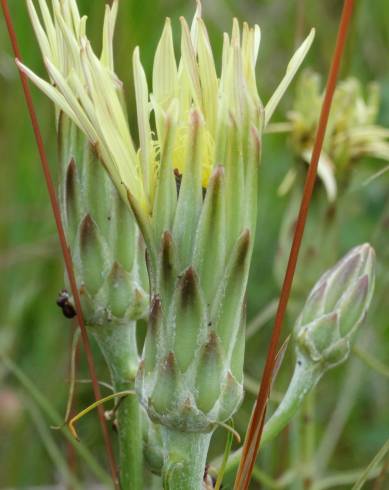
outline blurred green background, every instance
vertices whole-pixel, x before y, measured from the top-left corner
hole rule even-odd
[[[64,318],[54,302],[63,285],[63,266],[48,198],[39,164],[38,156],[3,20],[0,17],[0,151],[3,176],[0,180],[0,352],[7,355],[24,371],[57,409],[64,415],[67,398],[69,353],[73,324]],[[340,0],[313,1],[285,0],[204,0],[204,15],[216,53],[220,59],[222,32],[230,29],[232,16],[260,24],[262,31],[262,43],[258,67],[259,91],[266,102],[282,75],[293,50],[313,25],[317,31],[316,39],[305,64],[325,76],[329,66],[342,4]],[[319,403],[316,420],[318,444],[340,396],[348,386],[351,394],[343,397],[343,403],[350,402],[350,412],[341,427],[340,440],[330,458],[329,470],[333,472],[364,468],[389,435],[389,379],[368,368],[355,358],[326,377],[318,389]],[[389,366],[388,210],[389,182],[387,174],[366,187],[359,184],[385,164],[366,160],[358,163],[347,195],[341,202],[343,218],[340,237],[340,254],[362,241],[372,241],[377,248],[379,263],[379,278],[373,312],[364,328],[370,332],[363,340],[363,345],[372,357]],[[41,436],[50,424],[32,402],[29,395],[0,361],[0,489],[53,484],[62,481]],[[277,190],[286,172],[295,161],[285,135],[267,135],[264,140],[258,231],[249,291],[249,320],[275,299],[280,290],[273,273],[280,224],[289,199],[277,196]],[[172,17],[178,38],[178,16],[183,15],[191,19],[195,3],[189,0],[121,0],[116,41],[116,70],[126,84],[131,125],[135,120],[129,55],[138,44],[146,71],[150,76],[154,52],[166,16]],[[389,11],[387,0],[358,0],[341,77],[356,76],[363,82],[378,81],[382,92],[380,123],[389,128]],[[25,62],[37,72],[45,74],[23,0],[8,0]],[[56,144],[53,107],[41,93],[32,89],[53,174],[56,175]],[[253,380],[259,380],[271,328],[270,319],[261,331],[250,339],[247,355],[247,372]],[[288,459],[282,437],[262,452],[258,465],[276,479],[288,468]],[[97,417],[92,413],[80,423],[80,433],[83,441],[104,465],[105,460]],[[95,44],[99,42],[104,0],[78,0],[80,10],[89,16],[89,33]],[[237,429],[243,434],[254,398],[249,392],[236,420]],[[77,405],[79,409],[92,402],[91,385],[81,383],[77,388]],[[275,115],[275,121],[282,121],[293,100],[293,85]],[[277,387],[284,389],[293,360],[288,352]],[[212,452],[213,456],[223,451],[225,434],[218,430]],[[108,378],[100,353],[94,348],[99,376],[103,381]],[[52,432],[51,436],[66,453],[66,444],[59,433]],[[82,357],[78,378],[88,378],[85,363]],[[285,336],[291,329],[294,318],[292,312],[285,326]],[[279,488],[263,484],[252,488]],[[317,270],[321,272],[320,254],[317,258]],[[389,488],[388,479],[379,488]],[[351,488],[337,485],[325,488]]]

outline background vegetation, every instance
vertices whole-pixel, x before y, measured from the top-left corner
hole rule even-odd
[[[38,162],[38,158],[4,24],[0,18],[0,148],[2,176],[0,182],[0,353],[6,353],[34,382],[56,408],[64,414],[67,399],[69,351],[73,324],[65,319],[55,304],[56,296],[63,286],[63,267],[48,199]],[[364,180],[383,166],[383,162],[363,160],[354,170],[349,190],[339,203],[342,218],[338,257],[355,244],[370,240],[378,251],[379,279],[372,312],[359,338],[359,343],[370,356],[387,366],[386,378],[354,356],[347,363],[331,372],[318,387],[315,420],[315,448],[320,448],[329,420],[334,423],[327,434],[331,451],[317,457],[329,459],[328,472],[337,474],[365,467],[389,435],[389,398],[388,379],[389,359],[388,286],[389,186],[388,173],[367,186],[360,185]],[[217,53],[221,51],[222,31],[229,30],[232,17],[259,23],[262,29],[262,46],[258,70],[261,97],[266,101],[274,88],[295,46],[312,25],[317,28],[317,38],[305,64],[325,76],[329,67],[342,1],[331,0],[311,2],[300,0],[204,0],[204,13]],[[0,488],[18,488],[52,484],[59,481],[58,469],[51,459],[45,439],[49,422],[32,402],[30,396],[0,362]],[[280,226],[289,199],[278,197],[277,189],[295,158],[285,135],[269,135],[264,138],[264,146],[257,241],[249,289],[249,320],[253,318],[277,297],[279,285],[274,276],[274,263],[277,251]],[[377,81],[382,91],[380,123],[389,128],[389,11],[386,0],[359,0],[341,77],[356,76],[363,82]],[[178,31],[178,16],[183,15],[190,19],[193,14],[193,2],[189,0],[122,0],[116,40],[117,71],[127,85],[127,93],[131,95],[130,55],[135,45],[140,45],[143,63],[150,75],[153,54],[166,16],[171,16]],[[23,0],[9,0],[24,59],[28,65],[43,73],[42,63]],[[275,480],[289,468],[291,459],[285,440],[293,441],[293,427],[260,454],[258,466]],[[258,383],[272,323],[270,318],[250,340],[247,355],[247,373],[254,383]],[[56,169],[55,136],[52,104],[34,89],[34,97],[54,174]],[[97,418],[92,414],[82,421],[79,428],[82,440],[104,465],[104,453]],[[98,43],[104,1],[79,0],[80,9],[89,15],[89,34]],[[254,398],[248,389],[245,403],[236,417],[236,428],[243,435]],[[290,347],[275,387],[277,392],[285,389],[293,364],[293,355]],[[77,388],[78,409],[92,402],[92,392],[89,384],[79,384]],[[282,121],[293,100],[293,85],[274,120]],[[225,434],[218,430],[212,454],[220,454],[224,449]],[[107,379],[107,374],[99,353],[94,349],[101,380]],[[66,452],[66,445],[60,433],[48,433]],[[317,277],[324,271],[320,252],[315,258]],[[296,315],[291,310],[284,335],[291,331]],[[82,358],[78,379],[88,378],[85,364]],[[389,478],[377,487],[372,482],[370,488],[389,488]],[[129,97],[130,117],[134,123],[133,102]],[[279,488],[270,479],[262,488]],[[350,488],[350,484],[344,486],[330,485],[325,488]],[[257,482],[252,488],[261,488]]]

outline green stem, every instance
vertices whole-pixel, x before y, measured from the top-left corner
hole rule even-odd
[[[58,471],[63,477],[69,488],[76,490],[82,490],[83,485],[78,479],[76,475],[72,473],[71,469],[57,445],[44,417],[41,414],[39,410],[33,402],[26,397],[25,403],[28,410],[35,425],[36,429],[47,452],[47,453]]]
[[[162,432],[164,447],[163,490],[201,490],[203,486],[204,475],[207,455],[212,433],[182,432],[173,430],[166,427],[162,427]]]
[[[102,351],[110,370],[115,392],[134,390],[135,380],[139,362],[136,338],[136,322],[129,322],[129,324],[93,327],[93,332]],[[119,439],[120,463],[120,477],[122,490],[143,490],[143,444],[141,410],[137,397],[129,396],[119,401],[117,415]]]
[[[358,480],[352,488],[352,490],[361,490],[364,485],[369,478],[370,473],[371,473],[382,460],[386,455],[389,451],[389,439],[387,439],[383,446],[380,449],[373,459],[364,471]]]
[[[338,472],[327,476],[316,482],[313,487],[313,490],[329,490],[340,487],[345,487],[349,489],[351,484],[355,484],[357,480],[361,478],[365,470],[356,469],[358,470],[350,470],[342,472]],[[372,470],[369,474],[367,480],[371,480],[378,477],[382,469],[382,465]]]
[[[303,482],[304,489],[311,489],[312,487],[314,475],[314,464],[315,442],[315,424],[314,420],[315,414],[315,393],[313,389],[307,396],[303,406],[302,417],[302,429],[303,451],[303,464],[302,468]]]
[[[315,364],[307,363],[302,359],[298,359],[295,370],[287,391],[282,401],[265,426],[262,438],[262,444],[276,437],[286,426],[301,406],[306,397],[319,380],[321,373]]]
[[[300,408],[302,403],[308,394],[313,388],[321,377],[322,370],[314,364],[306,362],[303,358],[299,358],[294,373],[286,393],[277,409],[265,425],[261,441],[261,445],[275,438],[287,425]],[[230,456],[225,472],[226,476],[237,469],[241,456],[241,448]],[[214,467],[219,468],[222,461],[218,460],[213,463]]]
[[[372,355],[356,346],[354,346],[353,349],[354,354],[369,367],[376,372],[382,376],[389,378],[389,367],[377,359]]]
[[[295,470],[295,477],[293,481],[290,486],[290,490],[303,490],[303,484],[301,476],[301,472],[302,462],[301,458],[302,448],[302,429],[302,415],[300,411],[291,421],[290,426],[290,433],[289,456],[289,466]]]

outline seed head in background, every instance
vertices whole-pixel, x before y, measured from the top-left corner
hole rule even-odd
[[[356,164],[365,157],[371,157],[388,162],[389,158],[389,130],[377,124],[377,120],[380,103],[380,93],[378,85],[372,82],[365,88],[358,79],[351,77],[339,83],[334,95],[334,101],[326,133],[323,150],[319,164],[318,174],[324,185],[329,202],[333,202],[337,197],[339,187],[343,190],[350,180],[352,171]],[[288,122],[287,126],[293,149],[298,157],[309,164],[318,122],[318,116],[322,102],[321,80],[318,74],[310,70],[305,70],[299,78],[293,108],[287,115]],[[289,189],[296,176],[296,172],[293,168],[287,175],[280,189],[283,194]]]

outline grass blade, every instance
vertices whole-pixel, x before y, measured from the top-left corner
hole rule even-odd
[[[106,472],[102,469],[88,449],[79,442],[74,439],[67,427],[63,424],[63,420],[59,414],[51,404],[49,400],[45,397],[43,395],[36,386],[15,363],[3,355],[0,360],[5,366],[17,379],[30,396],[39,407],[49,420],[52,425],[58,426],[67,440],[72,444],[80,458],[82,458],[96,478],[97,478],[109,488],[112,488],[112,481]]]
[[[386,455],[389,451],[389,437],[387,440],[375,456],[361,476],[352,488],[351,490],[361,490],[364,485],[369,478],[370,474]]]

